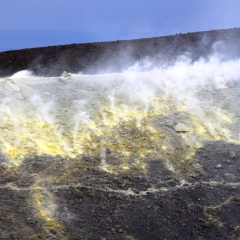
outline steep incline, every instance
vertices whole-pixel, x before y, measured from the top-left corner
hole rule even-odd
[[[129,240],[164,239],[240,239],[240,44],[240,29],[229,29],[146,39],[100,43],[78,44],[12,51],[0,53],[0,239],[71,239]]]
[[[151,61],[156,61],[156,63],[163,63],[168,64],[174,62],[178,56],[185,54],[194,61],[202,57],[206,58],[213,53],[217,51],[219,54],[223,54],[225,59],[232,59],[240,56],[240,28],[235,29],[221,30],[183,34],[179,34],[172,36],[161,37],[146,39],[133,40],[83,44],[76,44],[29,49],[10,51],[0,53],[0,76],[9,76],[18,71],[28,69],[33,70],[37,75],[52,76],[58,76],[62,74],[63,70],[74,73],[80,71],[84,73],[95,73],[103,71],[120,71],[130,66],[137,61],[147,57],[151,58]]]

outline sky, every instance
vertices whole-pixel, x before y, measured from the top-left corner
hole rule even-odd
[[[37,47],[57,45],[77,43],[100,42],[104,41],[123,40],[173,35],[177,33],[182,33],[202,31],[240,27],[240,0],[0,0],[0,51]]]

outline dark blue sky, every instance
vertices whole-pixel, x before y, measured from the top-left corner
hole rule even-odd
[[[201,31],[217,29],[240,27],[240,0],[0,0],[0,51],[33,47],[75,43],[141,38],[169,35],[177,33],[181,33]]]

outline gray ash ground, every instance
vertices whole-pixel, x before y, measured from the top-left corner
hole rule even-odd
[[[128,171],[112,174],[99,169],[99,159],[81,157],[81,167],[60,156],[55,157],[47,155],[32,155],[25,158],[18,170],[8,171],[3,163],[0,168],[0,239],[118,239],[137,239],[141,240],[152,239],[240,239],[240,145],[223,141],[205,141],[203,146],[197,149],[189,165],[189,172],[183,171],[178,175],[165,167],[164,160],[147,161],[147,173]],[[97,72],[102,68],[106,68],[109,64],[111,56],[115,62],[115,69],[120,71],[127,66],[120,60],[122,47],[129,47],[130,56],[129,65],[142,58],[155,56],[156,48],[159,53],[155,60],[160,59],[168,63],[175,60],[176,56],[188,51],[190,58],[194,61],[202,56],[206,57],[215,48],[228,59],[240,58],[240,29],[203,32],[159,38],[107,43],[101,43],[59,46],[40,49],[30,49],[0,53],[0,76],[9,76],[18,71],[29,68],[38,74],[52,75],[59,76],[64,70],[73,72],[80,70],[87,73]],[[238,136],[240,92],[239,83],[230,83],[230,87],[214,92],[205,91],[199,94],[199,98],[213,97],[219,106],[224,109],[235,113],[236,120],[231,130]],[[53,223],[49,226],[37,216],[36,209],[31,200],[35,192],[44,196],[41,204],[51,205],[47,200],[54,196],[56,206],[50,206],[61,227]],[[165,124],[166,118],[162,123],[173,132],[171,124]],[[38,177],[45,180],[34,186]],[[60,178],[65,174],[69,176],[69,181]],[[5,156],[1,154],[0,159],[2,164],[5,160]],[[172,133],[171,138],[177,138],[177,133]],[[169,116],[170,120],[180,121]],[[215,45],[219,40],[221,44]]]
[[[9,174],[1,174],[1,185],[6,187],[6,183],[15,184],[16,188],[1,187],[1,239],[128,239],[238,239],[240,232],[239,228],[240,214],[239,182],[240,164],[240,146],[222,142],[208,143],[196,152],[195,161],[192,165],[193,174],[188,176],[188,180],[184,183],[180,182],[173,173],[166,169],[162,163],[158,161],[151,162],[148,174],[139,174],[125,173],[114,176],[87,166],[82,169],[76,168],[73,174],[76,184],[67,185],[63,183],[56,186],[49,185],[48,191],[55,196],[58,206],[56,214],[64,229],[51,229],[45,230],[44,222],[39,221],[33,214],[34,208],[29,202],[31,190],[26,188],[32,184],[31,179],[20,174],[15,173]],[[54,161],[46,156],[41,163],[46,163],[47,167],[39,165],[39,159],[26,159],[22,167],[26,164],[34,172],[43,176],[52,176],[54,171],[45,160]],[[64,159],[58,159],[58,167],[62,170],[66,168]],[[131,188],[131,194],[127,191]]]

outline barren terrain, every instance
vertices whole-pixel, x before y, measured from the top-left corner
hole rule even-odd
[[[145,39],[100,43],[78,44],[11,51],[0,53],[0,188],[0,239],[134,239],[138,240],[155,239],[240,239],[240,106],[240,29],[230,29]]]

